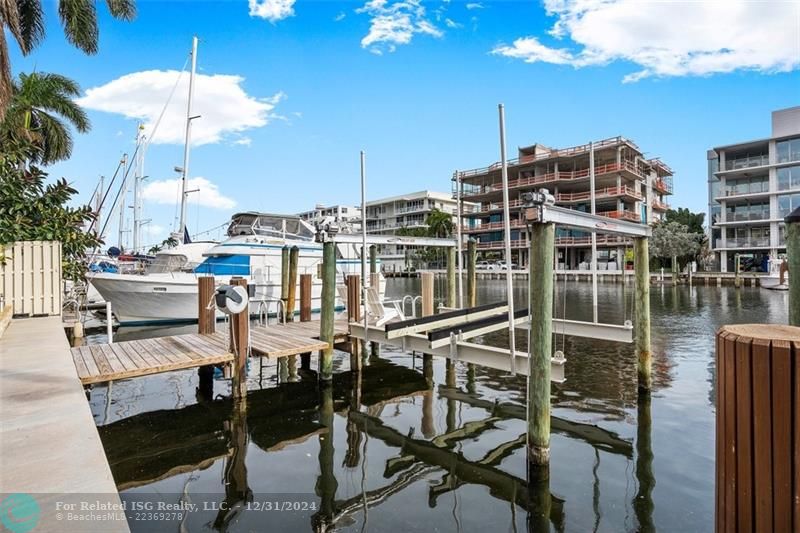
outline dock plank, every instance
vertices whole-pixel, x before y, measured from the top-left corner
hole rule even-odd
[[[101,347],[97,345],[90,345],[88,347],[95,363],[100,373],[105,374],[112,374],[114,371],[107,360],[103,351]]]

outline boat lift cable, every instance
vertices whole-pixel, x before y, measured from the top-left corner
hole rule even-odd
[[[105,191],[101,200],[100,204],[100,208],[103,208],[106,200],[116,178],[122,165],[122,160],[120,160],[116,169],[111,179],[108,187]],[[99,220],[94,219],[88,228],[87,232],[91,232],[94,227],[95,223],[99,224]],[[100,232],[99,235],[103,235],[103,232]]]

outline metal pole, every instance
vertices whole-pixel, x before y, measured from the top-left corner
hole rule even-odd
[[[112,305],[110,301],[106,301],[106,328],[108,345],[109,344],[113,343],[113,322]]]
[[[467,307],[474,307],[477,305],[476,272],[477,244],[474,239],[470,238],[468,241],[467,252],[467,301],[468,299]]]
[[[287,286],[288,290],[286,307],[285,311],[286,315],[286,321],[294,321],[294,314],[297,286],[298,267],[299,257],[299,246],[294,246],[290,249],[289,260],[289,272],[287,278]]]
[[[181,208],[179,228],[182,237],[185,233],[186,215],[186,205],[187,183],[189,168],[189,158],[191,137],[192,111],[194,84],[194,79],[196,71],[198,38],[194,36],[192,41],[191,64],[191,72],[189,83],[186,124],[181,186]]]
[[[454,172],[456,183],[457,207],[457,224],[456,228],[457,232],[457,253],[458,275],[457,281],[458,283],[458,307],[463,309],[463,270],[462,247],[462,188],[460,174],[457,170]]]
[[[596,232],[591,232],[591,256],[592,294],[593,318],[593,322],[598,323],[598,305],[597,272],[597,247]],[[595,175],[594,152],[593,142],[590,142],[590,158],[589,162],[590,168],[590,190],[591,212],[592,216],[596,214],[595,187]]]
[[[142,128],[144,128],[140,122],[137,132],[137,159],[135,163],[136,167],[134,175],[133,206],[133,251],[137,252],[140,245],[140,237],[139,233],[140,225],[140,211],[139,207],[140,199],[140,184],[143,173],[142,167],[143,163],[143,149],[142,145],[143,141]]]
[[[363,314],[365,337],[367,336],[368,328],[367,297],[367,260],[366,256],[367,250],[366,208],[366,180],[365,157],[365,153],[362,149],[360,153],[361,196],[362,224],[362,248],[361,253],[362,273],[361,277],[362,291],[361,299],[364,307]]]
[[[515,355],[516,348],[515,341],[514,308],[511,250],[511,243],[510,234],[511,230],[510,219],[510,213],[508,183],[508,172],[506,156],[504,104],[498,104],[499,114],[500,143],[501,159],[501,170],[503,199],[504,236],[504,248],[506,267],[506,284],[508,307],[508,320],[509,324],[508,331],[509,335],[510,359],[510,370],[512,374],[516,374]]]
[[[123,174],[119,203],[120,216],[118,232],[118,245],[121,251],[123,248],[124,223],[125,219],[125,208],[127,192],[127,154],[124,154],[122,162],[123,166],[122,170]]]
[[[453,247],[447,249],[447,262],[446,267],[447,283],[446,306],[452,309],[456,306],[456,284],[455,261],[456,251]]]

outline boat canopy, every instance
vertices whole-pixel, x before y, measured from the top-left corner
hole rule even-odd
[[[250,212],[234,214],[226,234],[230,237],[249,235],[265,236],[283,238],[291,238],[303,240],[313,240],[315,235],[314,228],[297,216]]]

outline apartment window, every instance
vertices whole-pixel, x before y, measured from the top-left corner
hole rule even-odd
[[[782,218],[787,216],[795,209],[800,206],[800,193],[793,194],[789,194],[778,196],[778,202],[779,214]]]
[[[341,213],[346,214],[348,212],[348,208],[344,207],[341,208]]]
[[[778,190],[784,190],[800,188],[800,166],[793,166],[791,167],[779,168],[777,171]]]
[[[769,187],[768,176],[759,176],[761,177],[756,177],[733,180],[726,180],[725,196],[749,194],[764,192],[768,192]]]
[[[793,161],[800,161],[800,138],[796,138],[778,142],[776,145],[777,151],[777,163],[783,163]]]

